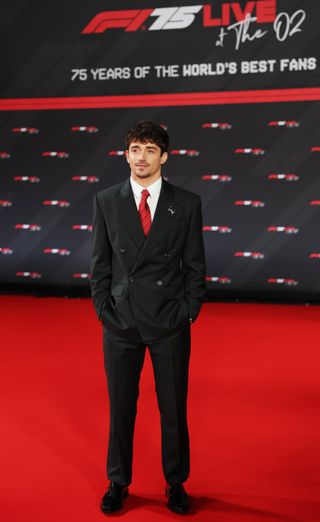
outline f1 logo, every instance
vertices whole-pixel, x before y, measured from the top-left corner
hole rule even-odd
[[[97,14],[82,31],[83,34],[98,33],[102,33],[111,28],[123,28],[127,32],[133,32],[138,30],[143,24],[149,16],[158,17],[155,21],[147,30],[183,29],[189,27],[193,22],[197,13],[202,9],[203,5],[195,5],[193,6],[188,6],[165,8],[112,11],[107,11]]]
[[[85,34],[92,33],[102,33],[111,28],[125,28],[125,31],[136,31],[152,13],[153,9],[144,9],[142,10],[134,10],[112,11],[107,11],[97,14],[81,32]]]

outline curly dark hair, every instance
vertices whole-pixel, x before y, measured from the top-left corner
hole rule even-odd
[[[138,141],[142,143],[149,141],[156,144],[161,150],[161,155],[168,151],[169,143],[169,138],[168,134],[164,128],[160,125],[154,122],[147,120],[142,120],[137,123],[127,132],[125,141],[126,149],[129,149],[130,143],[133,141]]]

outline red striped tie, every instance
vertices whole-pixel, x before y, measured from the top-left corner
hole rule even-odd
[[[148,190],[144,189],[141,193],[141,200],[139,206],[139,213],[142,226],[145,236],[147,236],[150,230],[151,226],[151,214],[149,206],[147,202],[147,199],[150,195]]]

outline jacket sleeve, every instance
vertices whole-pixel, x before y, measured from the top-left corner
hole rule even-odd
[[[94,208],[92,236],[91,277],[90,286],[91,284],[91,293],[95,309],[99,320],[101,320],[104,304],[110,293],[110,284],[112,273],[113,258],[112,247],[109,238],[104,217],[101,211],[97,195],[94,195]]]
[[[184,282],[187,304],[188,302],[190,318],[194,321],[198,316],[205,294],[205,277],[206,273],[205,262],[205,255],[203,239],[202,225],[201,200],[200,196],[193,210],[190,221],[189,230],[186,241],[182,259],[182,270],[184,278]]]

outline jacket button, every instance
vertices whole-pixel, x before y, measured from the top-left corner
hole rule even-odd
[[[134,280],[135,279],[131,276],[129,276],[128,280],[130,281],[128,282],[133,282]]]
[[[120,248],[120,253],[122,253],[122,254],[126,252],[126,250],[122,248]]]
[[[166,252],[165,251],[164,256],[165,258],[169,258],[170,257],[170,253]]]
[[[161,286],[163,284],[162,280],[158,280],[157,283],[158,286]]]

